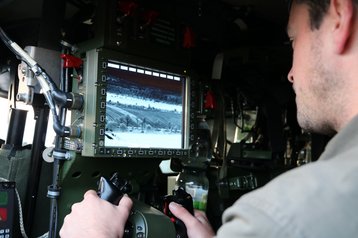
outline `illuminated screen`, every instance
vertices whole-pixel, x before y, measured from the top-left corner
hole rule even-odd
[[[105,139],[104,143],[106,147],[169,148],[179,149],[183,148],[183,132],[184,128],[183,124],[184,112],[183,113],[184,103],[185,77],[146,68],[118,63],[109,61],[107,67],[106,92],[106,118]]]
[[[0,206],[6,206],[8,203],[8,193],[3,191],[0,191]]]

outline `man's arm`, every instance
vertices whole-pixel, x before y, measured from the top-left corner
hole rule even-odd
[[[65,238],[92,237],[115,238],[122,237],[124,232],[124,227],[130,213],[132,202],[130,198],[125,194],[117,206],[110,203],[98,197],[97,193],[92,190],[85,192],[84,199],[79,203],[75,203],[72,207],[71,213],[65,217],[63,226],[60,231],[60,237]]]

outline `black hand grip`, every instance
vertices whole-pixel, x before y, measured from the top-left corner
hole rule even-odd
[[[113,174],[113,175],[110,179],[104,178],[106,177],[101,177],[99,181],[99,184],[97,193],[100,198],[105,200],[115,205],[118,205],[121,199],[125,193],[129,193],[132,189],[132,188],[128,181],[120,178],[117,172]],[[125,238],[129,238],[133,237],[133,230],[135,226],[133,226],[128,220],[125,225],[123,237]]]
[[[99,183],[98,192],[98,196],[103,199],[115,205],[119,205],[118,204],[121,199],[123,195],[123,193],[107,179],[103,177],[101,177]]]
[[[187,230],[184,223],[179,219],[172,214],[169,209],[169,203],[172,202],[172,201],[182,205],[185,208],[193,215],[194,215],[193,203],[191,195],[187,193],[184,189],[178,188],[180,189],[174,190],[173,191],[173,195],[168,195],[164,197],[164,200],[163,213],[170,217],[171,221],[174,223],[176,231],[176,237],[179,238],[187,238]]]
[[[114,173],[110,180],[104,177],[101,177],[99,181],[98,191],[97,192],[99,197],[116,205],[118,205],[119,202],[123,196],[124,193],[126,193],[130,192],[131,188],[131,187],[127,181],[123,179],[119,178],[118,173]]]

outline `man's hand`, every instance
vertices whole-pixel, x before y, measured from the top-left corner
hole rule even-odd
[[[178,204],[174,202],[169,203],[169,208],[173,215],[183,221],[186,227],[188,236],[190,238],[206,238],[213,237],[215,234],[204,212],[196,210],[194,210],[194,216],[191,215],[185,208]]]
[[[71,213],[65,217],[63,226],[60,231],[60,236],[63,238],[93,237],[114,238],[122,237],[124,232],[124,227],[129,215],[133,203],[129,197],[125,195],[119,202],[118,206],[112,204],[98,197],[97,193],[93,189],[85,193],[83,201],[73,204]]]

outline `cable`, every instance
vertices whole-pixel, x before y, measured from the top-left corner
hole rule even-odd
[[[19,212],[19,219],[20,231],[21,233],[23,238],[28,238],[28,237],[25,230],[24,225],[22,209],[21,200],[19,193],[16,187],[15,186],[15,190],[17,201]],[[39,238],[47,238],[48,236],[48,232],[38,237]],[[0,182],[10,182],[10,181],[4,178],[0,177]]]
[[[69,97],[66,93],[58,89],[57,86],[40,66],[38,63],[19,46],[8,37],[0,26],[0,38],[5,44],[16,56],[16,57],[25,62],[34,74],[40,84],[43,91],[43,94],[53,115],[53,128],[56,133],[56,141],[55,150],[61,151],[61,137],[67,136],[71,136],[71,128],[62,125],[59,116],[62,117],[63,113],[62,108],[66,105],[68,100],[73,100],[73,98]],[[54,156],[55,159],[53,169],[53,184],[49,186],[47,196],[51,199],[50,218],[50,222],[48,236],[51,238],[56,236],[58,221],[58,213],[57,200],[60,194],[59,177],[59,172],[60,170],[62,157],[57,158]],[[57,114],[57,110],[55,101],[60,107],[60,115]],[[22,234],[27,238],[26,233]],[[22,219],[22,211],[21,213],[21,221]],[[23,227],[23,220],[22,225]]]
[[[55,100],[60,104],[66,105],[68,98],[66,94],[58,89],[56,84],[51,79],[47,74],[32,57],[15,42],[12,41],[6,34],[0,26],[0,38],[9,49],[15,54],[17,58],[23,61],[28,65],[40,84],[42,90],[49,107],[53,116],[53,128],[56,133],[61,136],[71,136],[71,128],[61,125],[60,121],[57,114]]]
[[[56,133],[55,151],[56,149],[58,156],[54,156],[55,159],[53,165],[53,184],[48,187],[48,192],[47,196],[51,199],[50,220],[50,223],[48,235],[51,238],[56,236],[58,221],[58,209],[57,200],[60,195],[60,170],[62,162],[65,158],[65,153],[62,149],[62,137],[80,134],[78,128],[69,128],[64,125],[66,112],[66,108],[74,108],[78,107],[81,108],[83,103],[83,98],[77,95],[77,96],[67,92],[67,89],[61,85],[61,90],[57,88],[57,86],[49,76],[32,57],[8,37],[0,26],[0,38],[11,51],[15,54],[17,58],[25,62],[34,74],[40,84],[43,93],[53,116],[53,128]],[[66,80],[68,80],[68,70],[66,70]],[[57,113],[57,105],[59,108],[59,116]],[[22,218],[22,211],[21,216]]]

